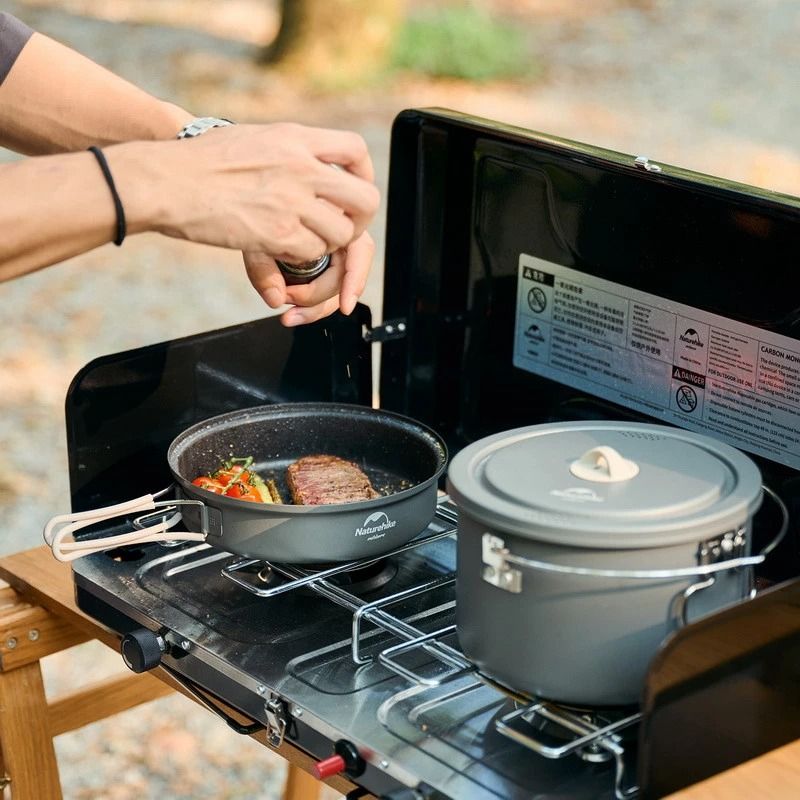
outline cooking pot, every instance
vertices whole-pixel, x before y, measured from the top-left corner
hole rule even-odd
[[[158,500],[151,494],[112,507],[54,517],[45,528],[44,537],[57,559],[67,561],[91,553],[126,545],[157,541],[202,541],[240,556],[301,565],[347,561],[382,555],[423,532],[435,514],[438,482],[447,462],[447,447],[433,430],[402,415],[361,406],[325,403],[292,403],[249,408],[213,417],[188,428],[174,439],[167,450],[168,464],[175,481],[176,499]],[[344,504],[313,506],[255,503],[213,493],[192,484],[193,479],[217,470],[232,457],[254,457],[252,469],[265,479],[275,479],[284,500],[290,498],[284,476],[287,466],[301,457],[314,454],[332,455],[354,462],[366,473],[380,497]],[[120,515],[135,516],[132,531],[102,538],[74,541],[70,538],[76,530]],[[186,531],[171,530],[182,519]]]
[[[485,675],[517,691],[581,708],[638,704],[640,691],[649,662],[662,641],[679,626],[750,596],[754,582],[751,568],[767,554],[751,556],[751,522],[764,497],[760,474],[754,462],[739,450],[701,435],[659,425],[604,421],[538,425],[497,434],[471,444],[451,459],[446,487],[459,508],[456,597],[457,631],[461,648]]]

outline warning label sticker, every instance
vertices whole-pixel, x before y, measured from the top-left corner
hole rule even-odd
[[[800,342],[524,254],[519,259],[514,366],[688,429],[714,436],[747,451],[799,468],[800,459]]]

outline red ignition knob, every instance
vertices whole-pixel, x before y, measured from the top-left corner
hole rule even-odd
[[[345,759],[340,755],[334,755],[316,763],[312,768],[312,772],[315,778],[319,780],[324,780],[340,773],[344,771],[346,767]]]

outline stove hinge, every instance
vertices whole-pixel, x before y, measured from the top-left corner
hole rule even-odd
[[[386,320],[383,324],[370,328],[364,327],[363,337],[364,341],[372,343],[379,343],[404,338],[407,333],[407,321],[403,317],[390,320]]]
[[[636,168],[645,170],[649,172],[659,173],[663,171],[660,165],[650,161],[648,157],[642,156],[637,156],[634,161],[634,165]]]
[[[289,715],[286,702],[279,696],[275,694],[271,694],[269,698],[265,703],[265,711],[267,719],[267,739],[270,745],[278,749],[283,743],[289,720]]]

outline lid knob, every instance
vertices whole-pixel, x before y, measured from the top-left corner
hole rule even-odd
[[[584,480],[599,482],[619,482],[629,480],[637,475],[640,467],[634,462],[623,457],[613,447],[601,445],[590,449],[570,465],[570,471],[574,476]]]

